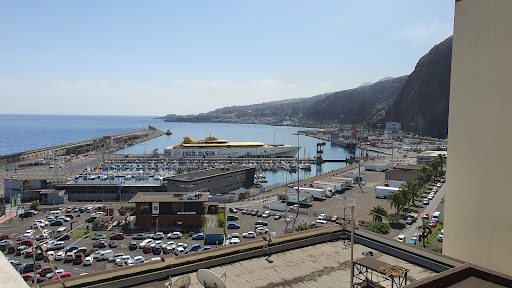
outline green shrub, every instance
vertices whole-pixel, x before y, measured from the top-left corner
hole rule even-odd
[[[390,226],[388,223],[376,222],[374,223],[369,223],[366,228],[368,230],[375,233],[382,234],[388,234],[390,230]]]
[[[30,210],[39,211],[40,211],[39,208],[39,201],[32,201],[30,206]]]

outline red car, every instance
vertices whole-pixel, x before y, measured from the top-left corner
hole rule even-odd
[[[72,277],[72,273],[70,272],[64,272],[60,274],[60,277],[61,279],[68,278]],[[57,280],[59,279],[57,275],[56,275],[52,277],[52,280]]]
[[[112,240],[123,240],[125,237],[126,236],[122,233],[117,233],[110,236],[111,241]]]
[[[431,221],[428,225],[433,228],[435,228],[437,226],[437,222],[435,221]]]
[[[50,266],[46,266],[36,271],[36,273],[44,277],[45,276],[50,273],[53,272],[53,271]]]
[[[6,235],[0,235],[0,241],[3,240],[11,239],[10,236]]]
[[[146,245],[143,249],[143,253],[146,254],[151,253],[152,251],[152,247],[151,249],[150,245]]]
[[[32,246],[32,244],[33,240],[31,239],[26,239],[22,241],[21,241],[19,245],[21,246],[23,245],[28,246]]]
[[[429,212],[425,212],[423,215],[423,219],[429,219],[430,217],[430,216]]]
[[[340,218],[337,216],[332,216],[330,220],[331,222],[335,222]]]
[[[33,279],[33,273],[27,273],[20,276],[22,277],[24,281],[28,281]],[[37,274],[36,273],[36,278],[38,278],[41,276]]]

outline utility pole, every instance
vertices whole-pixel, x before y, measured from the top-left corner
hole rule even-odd
[[[298,146],[297,157],[297,161],[296,165],[297,165],[296,169],[297,173],[297,213],[295,221],[297,220],[299,214],[300,202],[300,181],[299,183],[300,175],[299,160],[300,150],[299,133],[297,133],[298,141],[297,148]]]
[[[287,205],[288,201],[287,192],[288,185],[287,180],[287,176],[288,172],[286,170],[285,177],[285,181],[286,185],[285,190],[285,221],[285,233],[287,232],[287,228],[288,224],[287,221],[288,217],[287,214],[288,210]]]
[[[351,248],[350,267],[350,288],[354,287],[353,286],[354,270],[354,236],[355,226],[354,211],[354,207],[355,206],[351,205],[351,225],[352,223],[351,232]]]

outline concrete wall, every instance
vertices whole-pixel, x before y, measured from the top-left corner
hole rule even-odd
[[[510,126],[512,122],[512,42],[512,0],[464,0],[456,2],[452,65],[449,125],[449,158],[447,162],[446,202],[443,253],[505,274],[512,275],[512,251],[510,244],[512,233],[509,214],[512,201],[512,194],[510,187],[510,166],[512,155],[509,151],[512,135]],[[476,174],[479,179],[489,179],[479,183],[472,180]]]

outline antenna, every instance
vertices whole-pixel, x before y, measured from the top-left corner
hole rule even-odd
[[[225,288],[227,287],[224,282],[218,275],[211,271],[206,269],[199,269],[196,273],[197,278],[202,286],[206,288]]]
[[[169,287],[174,288],[187,288],[189,287],[191,283],[191,278],[189,277],[191,276],[185,275],[177,279],[172,286]],[[170,281],[169,282],[170,284]]]

